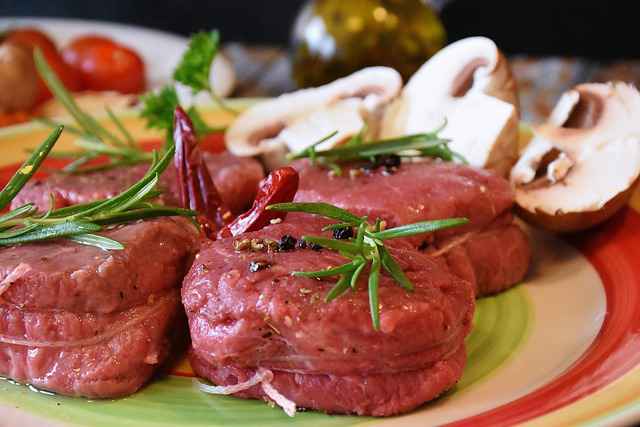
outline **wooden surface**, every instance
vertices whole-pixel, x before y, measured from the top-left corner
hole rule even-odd
[[[544,120],[562,92],[579,83],[595,81],[622,80],[640,84],[640,61],[618,61],[605,63],[575,58],[546,57],[538,58],[520,56],[511,58],[511,64],[518,83],[523,120],[533,123],[538,123]],[[230,44],[225,49],[225,53],[233,60],[238,76],[238,85],[233,96],[244,97],[274,96],[297,89],[291,77],[291,68],[288,53],[284,49],[265,47],[248,47],[237,44]]]

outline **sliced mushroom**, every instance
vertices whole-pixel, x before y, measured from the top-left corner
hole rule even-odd
[[[282,154],[288,151],[295,151],[305,148],[334,131],[339,131],[336,135],[324,143],[324,147],[330,147],[346,140],[360,131],[366,122],[374,122],[373,118],[379,118],[382,108],[398,95],[402,84],[401,77],[395,70],[385,67],[370,67],[320,87],[296,91],[255,105],[241,114],[227,130],[226,139],[228,148],[234,155],[245,156],[261,155],[271,163],[277,163],[283,159]]]
[[[472,37],[455,42],[439,52],[423,65],[409,81],[403,90],[401,97],[392,104],[385,114],[381,131],[383,138],[431,131],[441,126],[446,119],[447,125],[440,135],[451,140],[450,147],[465,157],[471,165],[491,169],[506,177],[517,157],[517,143],[519,114],[516,84],[507,61],[492,40],[482,37]]]
[[[596,84],[582,84],[567,92],[562,96],[545,124],[533,128],[535,135],[512,170],[510,178],[516,189],[516,201],[524,218],[553,231],[570,232],[588,228],[607,219],[628,202],[640,174],[640,93],[631,85],[620,82]]]

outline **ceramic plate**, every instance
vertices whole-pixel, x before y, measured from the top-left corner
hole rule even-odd
[[[594,231],[566,240],[542,232],[530,231],[536,257],[526,281],[507,292],[478,301],[473,331],[467,340],[468,361],[463,377],[456,387],[440,398],[406,415],[384,419],[327,415],[303,411],[290,420],[281,410],[259,402],[207,395],[197,392],[188,362],[181,362],[171,368],[169,374],[159,376],[137,394],[123,399],[102,401],[69,398],[43,393],[6,381],[0,382],[0,424],[30,426],[54,425],[107,426],[276,426],[284,425],[321,426],[379,425],[400,427],[451,424],[458,426],[494,426],[528,422],[533,425],[602,424],[618,425],[637,420],[640,412],[640,242],[636,237],[640,231],[640,197],[635,197],[630,206],[604,226]],[[40,143],[49,131],[40,125],[28,124],[0,130],[0,178],[5,182],[27,149]],[[140,139],[154,138],[132,112],[123,116],[126,125]],[[230,119],[224,113],[212,110],[206,113],[214,124],[223,124]],[[59,144],[58,149],[68,148],[72,141],[67,134]]]

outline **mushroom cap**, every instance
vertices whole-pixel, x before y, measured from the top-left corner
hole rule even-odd
[[[379,109],[398,95],[402,85],[401,76],[394,70],[387,67],[369,67],[323,86],[293,92],[256,104],[239,115],[226,132],[226,140],[229,151],[238,156],[269,155],[274,153],[305,148],[335,130],[339,133],[324,144],[326,146],[333,146],[361,130],[369,115],[375,115]]]
[[[32,108],[36,100],[38,92],[37,73],[33,59],[29,49],[22,46],[10,42],[6,42],[0,45],[0,113],[28,110]]]
[[[451,44],[439,52],[423,65],[409,81],[403,90],[401,97],[388,108],[382,123],[382,137],[390,137],[431,131],[441,125],[446,118],[447,125],[441,133],[443,137],[451,139],[450,147],[465,157],[471,165],[492,169],[502,175],[506,175],[517,158],[517,141],[519,114],[516,84],[507,61],[493,41],[484,37],[470,37]]]
[[[597,224],[612,215],[628,201],[640,173],[640,93],[631,85],[621,82],[582,84],[563,94],[546,123],[533,128],[535,135],[512,170],[510,178],[516,189],[516,202],[528,219],[558,231],[575,231]]]

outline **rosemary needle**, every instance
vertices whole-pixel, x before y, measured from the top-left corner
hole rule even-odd
[[[51,202],[52,207],[45,213],[38,212],[34,205],[30,203],[18,207],[0,216],[0,246],[6,246],[62,238],[66,238],[80,244],[88,245],[107,250],[119,250],[124,248],[122,244],[108,237],[93,234],[102,230],[105,225],[121,224],[132,221],[163,216],[192,216],[196,213],[190,210],[156,205],[150,201],[159,194],[156,185],[160,175],[171,161],[176,147],[170,147],[160,159],[153,152],[151,166],[143,178],[116,196],[106,200],[101,200],[57,209],[53,208],[55,200]],[[40,146],[31,155],[18,170],[0,193],[0,209],[8,205],[38,169],[60,136],[63,126],[58,126]]]
[[[38,169],[41,164],[54,146],[63,130],[63,126],[57,126],[40,146],[38,150],[34,151],[13,176],[4,188],[0,194],[0,209],[4,208],[9,204],[22,188]]]
[[[416,157],[424,157],[439,158],[446,161],[458,160],[463,163],[467,163],[463,156],[455,152],[448,147],[449,140],[440,137],[439,133],[446,125],[446,121],[442,126],[432,132],[409,135],[388,139],[364,142],[365,127],[345,144],[331,149],[318,151],[316,146],[336,135],[336,131],[322,138],[299,152],[287,154],[287,159],[292,160],[307,158],[314,164],[319,164],[330,168],[338,175],[342,174],[338,163],[366,160],[364,161],[372,161],[383,156],[394,155],[407,158]]]

